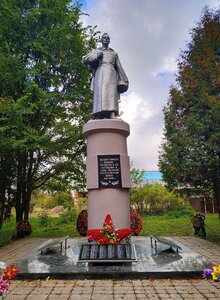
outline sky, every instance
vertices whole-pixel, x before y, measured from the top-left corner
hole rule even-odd
[[[117,52],[120,60],[129,80],[129,90],[125,94],[121,94],[120,105],[121,118],[130,125],[130,135],[127,140],[128,144],[128,154],[134,167],[143,170],[158,170],[158,155],[163,137],[164,122],[163,109],[168,100],[170,86],[175,83],[175,74],[177,74],[177,59],[181,51],[187,48],[187,42],[191,41],[190,30],[195,27],[201,16],[205,5],[212,9],[217,9],[220,4],[220,0],[108,0],[82,0],[83,6],[82,10],[90,15],[87,17],[83,17],[82,20],[85,25],[96,25],[101,34],[107,32],[110,36],[111,41],[109,46]]]

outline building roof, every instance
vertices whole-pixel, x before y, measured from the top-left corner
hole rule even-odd
[[[162,180],[162,173],[158,171],[144,171],[143,180]]]

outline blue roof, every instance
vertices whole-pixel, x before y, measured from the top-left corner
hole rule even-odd
[[[162,180],[162,173],[158,171],[145,171],[143,176],[143,180]]]

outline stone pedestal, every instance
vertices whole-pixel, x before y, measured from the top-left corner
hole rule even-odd
[[[103,227],[104,220],[107,214],[110,214],[115,225],[120,228],[130,228],[130,205],[129,188],[131,187],[130,176],[130,169],[129,158],[127,154],[127,144],[126,139],[129,134],[129,125],[120,119],[104,119],[102,120],[91,120],[85,124],[83,131],[84,137],[87,141],[87,178],[88,200],[88,229],[98,229]]]

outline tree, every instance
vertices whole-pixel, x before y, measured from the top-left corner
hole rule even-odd
[[[0,5],[0,129],[1,133],[0,144],[0,228],[6,211],[5,208],[7,203],[16,207],[16,221],[28,220],[30,202],[32,191],[44,185],[53,178],[65,182],[77,181],[85,169],[84,159],[85,149],[85,144],[82,137],[82,126],[90,118],[91,104],[91,97],[88,71],[82,62],[82,58],[96,43],[96,33],[92,27],[84,28],[79,18],[82,14],[79,2],[67,0],[1,0]]]
[[[178,187],[189,187],[199,193],[209,190],[213,193],[218,205],[220,217],[220,60],[220,10],[211,11],[206,8],[200,21],[191,33],[192,40],[188,45],[188,49],[181,52],[178,62],[178,66],[177,85],[170,88],[170,95],[168,103],[164,110],[165,124],[164,140],[162,144],[162,149],[160,154],[159,165],[160,169],[169,188],[172,189]]]
[[[135,186],[142,185],[143,182],[144,170],[137,169],[133,167],[133,163],[131,161],[130,168],[131,168],[130,171],[131,180],[132,186]]]

